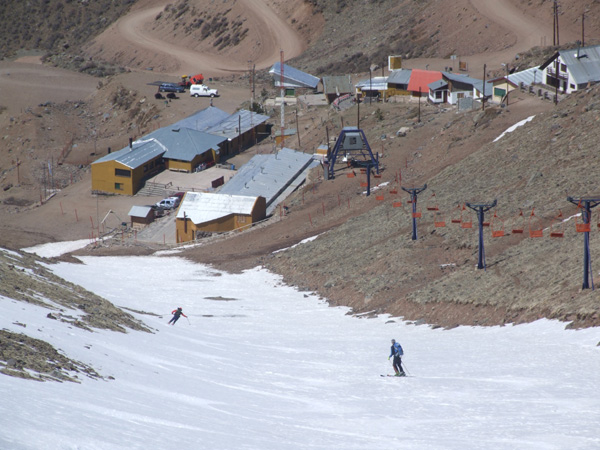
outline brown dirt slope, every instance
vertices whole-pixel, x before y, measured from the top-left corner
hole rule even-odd
[[[375,196],[365,197],[355,178],[349,180],[343,172],[332,181],[314,180],[289,200],[290,214],[270,227],[268,235],[258,230],[223,243],[201,247],[188,253],[193,259],[218,264],[231,269],[242,269],[258,262],[283,275],[286,281],[304,289],[315,290],[336,304],[351,305],[356,312],[389,313],[414,320],[421,319],[447,326],[462,324],[492,324],[548,317],[571,321],[577,326],[599,325],[600,317],[596,290],[580,291],[582,280],[582,234],[574,231],[574,219],[566,222],[564,238],[549,238],[550,228],[561,210],[566,218],[578,212],[576,206],[567,202],[566,195],[579,196],[599,195],[594,176],[600,164],[595,147],[599,131],[593,124],[600,119],[600,88],[596,87],[575,95],[554,107],[533,98],[522,98],[507,110],[499,108],[456,115],[429,111],[424,114],[425,125],[410,132],[407,141],[385,142],[384,172],[381,180],[391,183],[376,194],[384,195],[384,201],[378,201]],[[464,202],[485,203],[498,199],[496,229],[504,223],[505,237],[492,240],[489,227],[484,229],[487,271],[477,270],[478,242],[477,226],[467,230],[449,222]],[[420,197],[423,218],[418,221],[419,240],[411,241],[411,219],[404,196],[391,195],[389,191],[400,169],[404,187],[428,185],[428,190]],[[512,234],[512,229],[524,225],[513,221],[522,209],[527,219],[533,209],[544,230],[544,238],[528,238],[529,221],[524,219],[525,234]],[[433,212],[425,211],[433,192],[447,226],[435,229]],[[493,143],[493,139],[509,126],[535,113],[533,121]],[[284,252],[270,254],[273,250],[287,247],[304,238],[317,235],[317,239]],[[376,122],[366,122],[372,146],[377,145]],[[592,255],[600,250],[595,228],[591,240]],[[396,125],[416,126],[406,115]],[[403,200],[404,208],[393,208],[393,201]],[[395,109],[383,116],[397,118]],[[260,258],[243,261],[246,254]]]

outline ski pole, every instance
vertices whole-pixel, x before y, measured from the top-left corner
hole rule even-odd
[[[408,373],[407,374],[411,375],[411,374],[407,367],[405,362],[403,360],[402,362],[404,370]]]
[[[186,317],[187,320],[189,325],[191,325],[191,324],[188,317]]]

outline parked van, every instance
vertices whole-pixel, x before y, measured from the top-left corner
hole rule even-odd
[[[159,202],[157,202],[155,206],[158,208],[167,209],[171,209],[175,208],[179,205],[180,199],[177,197],[170,197],[164,199]]]
[[[205,85],[190,85],[190,96],[197,97],[219,97],[218,89],[212,89]]]

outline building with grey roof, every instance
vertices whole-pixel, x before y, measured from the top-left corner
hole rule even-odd
[[[237,154],[244,149],[256,144],[259,141],[270,135],[270,127],[267,123],[269,116],[242,109],[204,130],[207,133],[226,138],[226,141],[221,144],[221,158]]]
[[[230,114],[214,106],[210,106],[193,114],[171,125],[172,128],[187,128],[199,131],[204,131],[216,125],[230,116]]]
[[[283,198],[305,180],[307,170],[320,163],[313,160],[313,155],[300,152],[287,148],[283,148],[275,154],[263,155],[256,155],[237,171],[236,175],[232,178],[220,189],[219,193],[236,195],[261,196],[266,199],[267,213],[271,212]]]
[[[171,127],[164,127],[153,132],[136,142],[147,142],[156,141],[166,150],[162,157],[165,159],[167,169],[189,172],[193,172],[200,164],[212,164],[219,160],[220,152],[220,146],[227,138],[187,128]]]
[[[143,185],[145,181],[165,169],[163,156],[166,151],[165,147],[155,140],[141,142],[134,143],[116,152],[111,153],[97,160],[91,164],[92,182],[92,190],[98,192],[104,192],[128,195],[134,195]]]
[[[186,242],[194,240],[206,235],[244,229],[265,218],[266,214],[265,198],[257,195],[256,197],[218,193],[187,192],[177,211],[176,220],[176,242]]]
[[[320,79],[314,76],[287,65],[283,63],[283,88],[305,88],[316,89],[319,83]],[[273,78],[274,83],[276,87],[281,87],[281,62],[277,62],[270,68],[269,72]]]
[[[368,79],[361,80],[355,85],[356,91],[362,93],[368,97],[374,97],[383,96],[387,92],[388,86],[387,77],[372,77]]]
[[[508,79],[515,84],[520,87],[530,86],[534,85],[538,83],[543,83],[544,81],[543,71],[538,67],[534,67],[521,71],[513,73],[508,75]]]
[[[484,84],[482,80],[471,77],[467,75],[450,72],[442,72],[443,80],[447,82],[448,86],[448,103],[455,105],[461,99],[470,97],[475,98],[481,98],[483,95]],[[492,83],[486,81],[485,88],[486,96],[490,96],[492,93],[493,87]]]
[[[387,83],[389,88],[391,89],[393,88],[399,90],[407,91],[412,71],[411,69],[399,69],[395,70],[392,70],[390,74],[387,78]]]
[[[545,84],[559,89],[564,93],[571,93],[587,87],[600,81],[600,45],[596,45],[566,50],[562,50],[556,53],[543,64],[539,67],[543,72],[544,80]]]
[[[322,78],[323,91],[329,103],[331,103],[337,98],[342,96],[346,94],[354,95],[355,89],[352,83],[350,75],[345,75],[343,76],[327,76]]]

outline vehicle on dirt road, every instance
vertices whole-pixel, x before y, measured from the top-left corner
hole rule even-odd
[[[204,76],[201,74],[197,74],[192,76],[185,75],[181,76],[182,80],[179,84],[179,86],[183,86],[184,88],[188,88],[193,85],[203,84],[204,80]]]
[[[164,92],[181,93],[185,92],[185,88],[176,84],[172,83],[163,83],[158,87],[159,92]]]
[[[190,96],[197,97],[219,97],[218,89],[212,89],[205,85],[191,85],[190,88]]]

